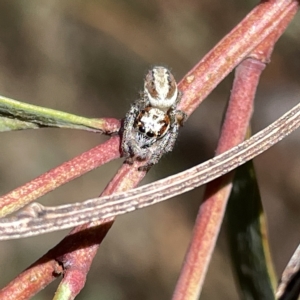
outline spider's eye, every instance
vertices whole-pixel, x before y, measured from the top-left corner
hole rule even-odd
[[[154,137],[155,134],[153,132],[149,131],[148,133],[147,131],[147,136],[150,137]]]
[[[140,126],[139,129],[140,132],[145,133],[145,127],[144,126]]]

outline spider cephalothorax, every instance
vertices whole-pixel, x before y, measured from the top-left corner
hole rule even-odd
[[[135,121],[134,127],[136,128],[138,132],[144,135],[148,138],[151,139],[151,138],[158,139],[162,138],[167,132],[170,126],[170,119],[169,115],[163,112],[162,110],[149,106],[142,110],[141,110]]]
[[[178,91],[176,82],[169,70],[163,67],[155,67],[147,73],[144,85],[144,91],[141,98],[133,103],[124,120],[122,143],[121,145],[123,154],[125,156],[128,163],[132,163],[134,159],[143,160],[147,160],[146,164],[138,169],[147,171],[149,167],[157,163],[164,153],[172,151],[177,137],[179,128],[184,122],[186,115],[183,111],[176,109],[181,97],[181,92]]]

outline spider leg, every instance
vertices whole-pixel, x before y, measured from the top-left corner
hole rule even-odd
[[[149,156],[149,152],[148,148],[141,148],[141,147],[138,142],[134,139],[133,139],[129,141],[129,148],[131,149],[133,156],[140,160],[144,160],[148,158]]]
[[[173,126],[172,125],[168,134],[168,138],[166,142],[164,144],[164,151],[167,152],[171,152],[173,149],[178,136],[179,129],[180,125],[176,122]]]
[[[178,126],[183,126],[183,124],[186,120],[187,119],[187,115],[184,111],[175,109],[172,109],[169,111],[169,115],[171,119],[171,124],[175,124],[176,123],[180,125]]]
[[[180,90],[178,90],[178,95],[174,105],[174,110],[180,102],[183,95],[183,92]]]
[[[155,148],[154,145],[147,150],[151,152],[150,157],[147,163],[143,166],[139,167],[139,170],[144,171],[148,171],[148,170],[152,165],[156,164],[165,153],[170,152],[172,151],[175,145],[176,140],[177,140],[179,129],[182,125],[185,120],[187,116],[183,111],[179,110],[171,110],[169,114],[171,119],[171,125],[169,130],[166,135],[159,140],[156,141]]]
[[[172,151],[173,148],[178,134],[178,130],[174,129],[174,131],[171,131],[166,134],[163,138],[157,141],[154,148],[154,144],[151,148],[148,149],[148,153],[149,159],[146,164],[140,167],[139,168],[140,171],[148,171],[151,166],[158,163],[158,162],[161,158],[166,152]]]
[[[131,139],[129,140],[128,141],[127,146],[129,150],[129,155],[126,157],[125,162],[129,164],[133,164],[133,163],[136,158],[141,160],[145,160],[147,157],[148,153],[147,149],[142,149],[139,145],[135,139]]]
[[[127,113],[123,122],[122,137],[121,147],[123,156],[127,157],[127,158],[131,156],[132,154],[130,148],[130,140],[134,139],[133,132],[133,128],[135,120],[136,119],[139,112],[142,108],[143,105],[141,104],[139,100],[137,100],[131,105],[130,109]]]

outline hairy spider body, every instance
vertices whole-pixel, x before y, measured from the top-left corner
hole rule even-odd
[[[163,67],[154,67],[146,76],[144,86],[144,92],[141,98],[133,103],[124,120],[122,142],[121,146],[123,154],[126,158],[126,162],[131,163],[135,160],[147,160],[146,164],[138,169],[140,170],[147,170],[153,165],[157,163],[164,153],[172,151],[178,135],[179,128],[183,123],[186,118],[186,114],[176,108],[181,98],[181,92],[178,91],[176,82],[169,70]]]

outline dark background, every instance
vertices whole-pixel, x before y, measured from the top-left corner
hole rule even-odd
[[[109,117],[122,118],[142,88],[144,75],[151,66],[161,64],[170,67],[178,81],[226,34],[256,5],[259,1],[218,0],[158,1],[99,1],[87,0],[17,1],[1,0],[0,5],[0,94],[18,100],[89,117]],[[92,266],[85,288],[77,298],[90,300],[99,299],[170,299],[178,276],[183,258],[190,239],[194,220],[200,202],[203,189],[197,189],[192,192],[155,206],[119,217],[106,237]],[[271,248],[276,269],[279,275],[299,242],[300,219],[299,214],[300,134],[299,130],[256,159],[255,164],[264,205],[268,219]],[[4,194],[69,159],[108,139],[97,134],[71,130],[45,129],[2,133],[0,141],[0,193]],[[252,125],[255,132],[265,127],[297,103],[300,95],[299,17],[297,17],[275,47],[271,63],[264,72],[258,89]],[[144,183],[159,179],[190,167],[212,157],[216,147],[223,111],[230,92],[232,73],[217,88],[191,117],[181,132],[175,150],[150,171]],[[61,240],[67,231],[25,239],[1,242],[0,250],[1,286],[5,285],[19,273]],[[54,205],[84,200],[99,195],[122,162],[120,158],[62,187],[38,200],[43,204]],[[201,299],[239,299],[231,269],[225,228],[223,228],[209,269]],[[52,299],[58,280],[37,295],[33,299]]]

